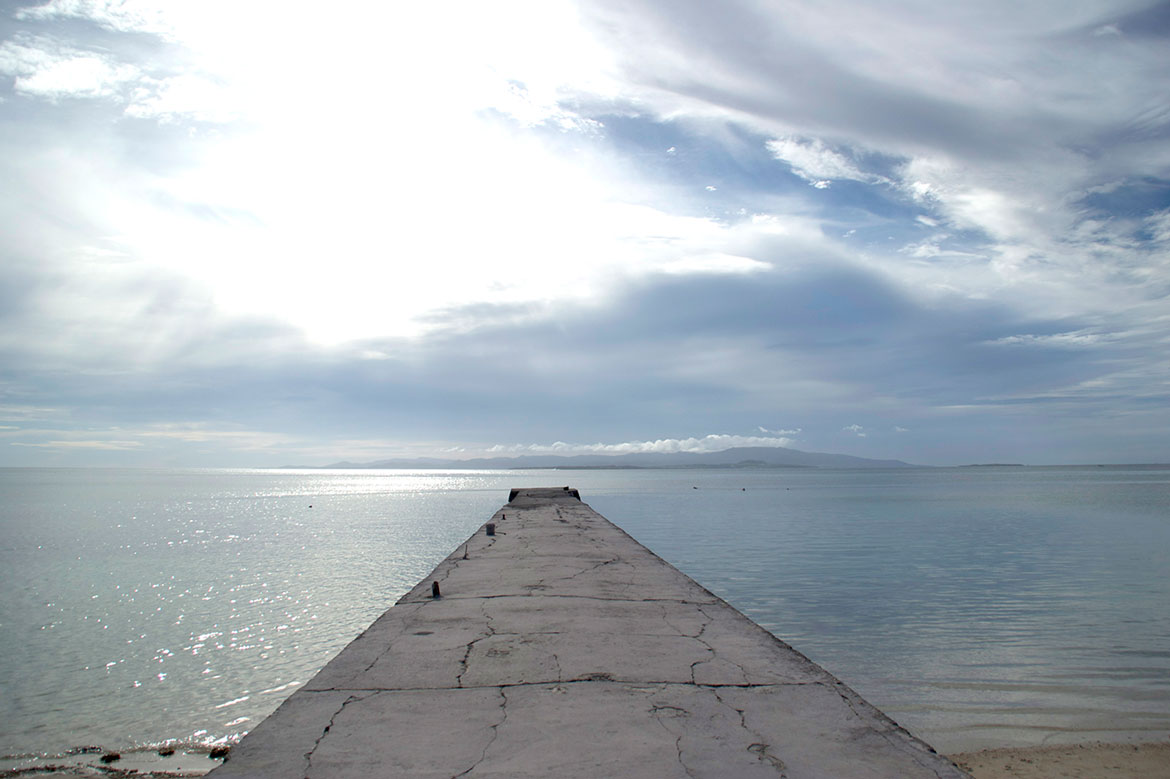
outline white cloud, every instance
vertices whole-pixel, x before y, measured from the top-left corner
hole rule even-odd
[[[768,429],[762,426],[756,428],[762,433],[774,436],[794,436],[799,434],[803,431],[799,428],[787,430],[783,429],[774,430]]]
[[[558,442],[551,444],[521,444],[492,446],[486,451],[493,454],[556,454],[560,455],[597,454],[613,455],[643,453],[703,453],[716,452],[738,447],[788,447],[792,442],[791,438],[781,437],[744,436],[724,434],[712,434],[700,438],[670,439],[660,439],[652,441],[634,441],[612,444],[599,443],[589,444]]]
[[[1149,261],[1122,248],[1133,240],[1120,220],[1105,223],[1094,235],[1078,233],[1081,197],[1106,180],[1170,176],[1170,150],[1160,139],[1170,118],[1160,97],[1170,86],[1164,47],[1154,38],[1114,36],[1111,21],[1141,8],[1141,3],[1090,2],[1054,15],[1045,4],[1025,8],[991,3],[975,7],[901,2],[881,9],[842,0],[812,5],[786,8],[781,25],[759,4],[735,3],[728,12],[697,8],[686,24],[676,24],[644,2],[602,6],[597,23],[631,74],[629,87],[641,106],[669,119],[717,117],[772,137],[767,148],[813,187],[829,187],[835,181],[885,182],[929,212],[919,222],[955,233],[981,265],[958,274],[871,253],[865,261],[883,267],[917,297],[941,290],[973,299],[1006,297],[1008,306],[1031,304],[1040,317],[1113,308],[1119,286],[1123,297],[1156,294],[1156,286],[1130,270]],[[754,30],[743,45],[731,51],[719,43],[745,27]],[[865,166],[872,153],[874,160],[904,160],[900,167],[873,173]],[[918,259],[957,256],[937,254],[924,241]]]
[[[61,450],[85,450],[118,451],[136,450],[142,446],[142,442],[125,440],[51,440],[39,442],[9,442],[14,446]]]
[[[858,437],[867,437],[867,434],[862,426],[856,424],[852,424],[843,428],[844,431],[850,432],[854,434]]]
[[[873,183],[883,179],[862,172],[851,159],[830,148],[820,139],[789,136],[770,140],[765,144],[775,158],[790,165],[794,173],[807,181],[816,188],[827,188],[833,180],[850,180]]]
[[[0,419],[7,421],[42,421],[67,416],[68,411],[60,408],[18,404],[0,404]]]
[[[190,443],[200,443],[215,442],[225,444],[230,448],[248,450],[265,450],[295,442],[296,438],[290,435],[226,427],[217,427],[207,423],[175,423],[159,424],[132,431],[134,435],[143,439],[167,439]]]
[[[1153,214],[1146,218],[1145,225],[1151,236],[1151,240],[1158,243],[1166,243],[1170,242],[1170,209],[1166,209]]]
[[[69,98],[100,98],[114,96],[125,85],[141,77],[141,71],[133,66],[116,62],[107,56],[75,49],[44,38],[26,38],[19,42],[9,41],[0,46],[0,72],[14,76],[14,90],[19,93],[54,100]]]
[[[208,423],[191,422],[187,423],[165,423],[136,427],[113,427],[80,429],[7,427],[0,430],[0,439],[6,440],[11,446],[58,450],[149,451],[155,452],[168,450],[169,444],[214,444],[220,451],[235,452],[266,452],[274,454],[287,450],[296,451],[295,446],[299,439],[288,434],[251,430],[236,426],[218,426]]]
[[[1091,347],[1117,340],[1109,334],[1090,330],[1081,330],[1061,333],[1040,335],[1030,334],[1020,334],[1004,337],[986,342],[990,345],[1015,346],[1039,346],[1071,349]]]
[[[751,258],[718,253],[685,256],[675,260],[669,260],[660,265],[662,272],[671,275],[714,274],[733,274],[737,275],[762,272],[772,269],[772,264]]]
[[[110,30],[161,33],[170,29],[163,6],[148,0],[49,0],[40,5],[21,8],[14,14],[17,19],[28,19],[47,20],[57,18],[70,18],[91,20]]]

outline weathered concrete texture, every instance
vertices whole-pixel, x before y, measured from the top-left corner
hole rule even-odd
[[[961,771],[898,726],[825,671],[660,559],[577,499],[573,490],[513,490],[512,500],[491,518],[497,534],[476,533],[241,742],[214,777],[231,777],[603,777],[964,777]],[[434,581],[440,582],[441,598],[431,598]]]

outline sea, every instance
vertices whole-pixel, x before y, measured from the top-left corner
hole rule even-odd
[[[1153,466],[927,468],[846,470],[788,468],[485,471],[166,469],[0,469],[0,773],[89,752],[152,753],[168,747],[190,755],[237,742],[503,505],[511,487],[573,486],[587,503],[666,560],[832,673],[939,751],[1091,741],[1161,740],[1170,735],[1170,468]]]

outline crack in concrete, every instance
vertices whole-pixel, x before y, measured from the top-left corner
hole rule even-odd
[[[582,676],[566,679],[551,679],[539,681],[526,681],[464,686],[388,687],[332,687],[304,691],[310,694],[319,694],[329,692],[365,692],[369,693],[392,692],[437,692],[455,690],[468,690],[525,687],[552,686],[563,684],[603,683],[624,686],[642,687],[647,686],[674,686],[713,690],[724,689],[761,689],[768,688],[814,686],[824,684],[820,681],[752,683],[705,683],[699,684],[686,681],[672,680],[646,680],[615,678],[604,672],[592,672]]]
[[[747,750],[756,754],[759,760],[769,763],[778,773],[781,779],[786,778],[786,765],[781,759],[768,753],[770,745],[763,743],[755,743],[748,746]]]
[[[786,776],[786,765],[779,757],[769,753],[770,746],[765,740],[763,734],[749,727],[746,720],[746,711],[735,707],[725,701],[719,694],[718,689],[712,689],[712,692],[719,703],[737,714],[740,722],[740,727],[756,740],[747,747],[747,751],[755,753],[758,760],[769,763],[778,773],[782,779]]]
[[[683,754],[682,741],[684,734],[680,733],[675,740],[675,745],[678,762],[688,777],[695,777],[696,775],[692,769],[685,762]]]
[[[661,611],[661,618],[664,623],[680,637],[689,638],[697,638],[706,628],[705,623],[697,634],[690,634],[683,631],[680,627],[676,625],[669,619],[668,611],[665,602],[658,601]]]
[[[590,567],[566,577],[561,577],[553,581],[562,582],[567,582],[584,575],[590,573],[606,566],[622,562],[620,556],[597,563]]]
[[[689,668],[692,686],[697,684],[696,675],[696,670],[697,666],[707,663],[714,659],[717,655],[713,647],[708,643],[702,639],[702,637],[710,623],[710,617],[703,623],[699,632],[692,638],[702,644],[710,656],[704,660],[698,660],[692,663]],[[697,610],[706,617],[709,616],[699,608]]]
[[[506,598],[527,598],[536,597],[581,599],[608,602],[641,603],[674,603],[683,605],[702,606],[711,606],[716,604],[712,602],[702,602],[671,598],[629,598],[605,596],[579,595],[560,593],[510,593],[491,595],[465,595],[443,596],[443,600],[490,600]],[[535,585],[523,585],[528,588],[545,587],[543,578]],[[426,601],[412,601],[409,603],[420,603],[424,604],[430,601],[429,595]]]
[[[356,674],[353,678],[359,677],[371,671],[374,666],[378,663],[382,656],[381,654],[378,654],[366,667],[360,674]]]
[[[486,608],[486,604],[481,604],[481,612],[485,619],[485,625],[487,633],[479,636],[471,641],[466,645],[465,653],[460,662],[461,669],[456,678],[456,688],[463,688],[462,680],[468,669],[470,656],[475,645],[481,641],[496,635],[495,629],[492,625],[492,618],[487,613]]]
[[[703,614],[707,619],[699,633],[695,638],[706,647],[711,650],[714,659],[719,659],[731,664],[738,668],[741,675],[746,683],[750,682],[751,676],[747,669],[742,664],[724,657],[720,656],[718,651],[710,642],[706,641],[703,637],[710,625],[714,624],[716,618],[711,616],[704,608],[704,604],[700,604],[696,607],[699,612]]]
[[[437,581],[441,584],[446,581],[455,570],[458,569],[461,560],[453,556],[447,558],[441,562],[432,573],[432,575],[419,584],[424,584],[429,581]],[[412,601],[416,603],[425,603],[434,600],[428,595],[425,600]],[[438,569],[442,569],[441,576],[439,576],[440,570]],[[404,598],[401,602],[405,601],[405,595]]]
[[[456,779],[466,776],[476,769],[486,758],[487,753],[498,737],[500,728],[507,720],[507,708],[508,700],[503,686],[498,688],[501,696],[500,710],[502,715],[500,721],[491,725],[492,735],[482,750],[480,758],[468,768],[462,772],[453,776],[452,779]]]
[[[321,734],[314,742],[312,747],[304,756],[304,768],[302,773],[306,779],[310,779],[310,775],[312,768],[312,760],[315,753],[325,738],[333,727],[337,718],[344,710],[348,706],[352,703],[360,701],[371,696],[367,695],[360,696],[352,693],[333,714]]]
[[[682,746],[682,741],[686,733],[686,727],[679,728],[677,733],[668,726],[660,714],[664,712],[672,712],[668,716],[672,719],[691,717],[691,712],[684,708],[676,706],[655,704],[651,699],[650,714],[667,733],[675,736],[675,743],[676,757],[679,764],[688,777],[696,777],[695,773],[686,763]]]

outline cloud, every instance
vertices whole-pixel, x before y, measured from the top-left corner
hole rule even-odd
[[[285,434],[235,429],[218,429],[207,423],[173,423],[157,424],[148,428],[134,431],[134,435],[144,439],[170,439],[190,443],[202,443],[213,442],[225,444],[231,448],[249,450],[265,450],[280,446],[285,446],[296,441],[296,437]]]
[[[39,5],[20,8],[15,12],[14,17],[21,20],[81,19],[92,21],[108,29],[123,32],[149,32],[162,33],[169,29],[163,8],[147,2],[124,2],[120,0],[49,0]]]
[[[43,428],[4,439],[37,444],[66,441],[141,443],[117,457],[184,457],[327,458],[461,449],[498,441],[616,441],[615,447],[707,441],[706,430],[758,430],[762,437],[883,457],[875,430],[912,429],[918,459],[999,460],[978,446],[1048,446],[1071,458],[1074,430],[1081,450],[1156,451],[1170,421],[1156,409],[1167,378],[1150,355],[1163,354],[1168,331],[1170,204],[1165,13],[1142,2],[965,6],[898,1],[880,8],[839,0],[814,5],[651,0],[394,6],[342,1],[327,14],[264,3],[54,0],[18,9],[0,26],[5,122],[0,128],[0,224],[7,252],[0,266],[0,396],[14,411],[0,421]],[[800,419],[800,431],[758,428],[758,419]],[[855,409],[866,408],[867,427],[840,434]],[[948,451],[970,440],[972,455]]]
[[[1166,243],[1170,242],[1170,209],[1166,209],[1150,215],[1145,220],[1145,229],[1148,231],[1151,241],[1155,243]]]
[[[1035,334],[1021,334],[1006,336],[987,342],[992,345],[1013,346],[1039,346],[1074,349],[1098,346],[1116,341],[1116,337],[1105,333],[1083,330],[1079,331],[1039,335]]]
[[[871,183],[880,182],[882,178],[863,173],[852,160],[827,146],[822,140],[813,138],[784,137],[770,140],[765,144],[769,151],[779,160],[791,166],[793,173],[808,181],[813,187],[826,188],[832,180],[850,180]]]
[[[663,265],[661,271],[670,275],[711,274],[750,274],[769,270],[772,265],[752,258],[715,253],[711,254],[686,256]]]
[[[746,436],[726,434],[710,434],[705,436],[680,439],[673,438],[644,441],[632,441],[613,444],[597,443],[590,444],[568,443],[559,441],[551,444],[519,444],[490,446],[486,451],[493,454],[552,454],[567,455],[594,454],[615,455],[641,453],[655,453],[662,454],[715,452],[737,447],[788,447],[792,442],[790,438],[767,436]]]
[[[18,93],[55,101],[67,98],[103,98],[117,95],[126,84],[141,78],[141,72],[133,66],[116,62],[106,56],[77,50],[45,38],[18,37],[16,41],[8,41],[0,46],[0,72],[14,77],[14,90]]]
[[[867,437],[867,434],[862,426],[856,424],[852,424],[843,428],[843,430],[853,433],[858,437],[863,438]]]
[[[0,426],[0,441],[14,447],[57,451],[62,453],[91,451],[134,452],[150,462],[166,461],[175,456],[174,445],[185,448],[213,446],[218,455],[230,457],[235,453],[264,453],[273,456],[296,452],[300,439],[293,435],[242,429],[238,426],[188,422],[184,423],[160,423],[136,427],[115,426],[78,428],[64,425],[35,427]]]
[[[18,404],[0,404],[0,420],[25,422],[32,421],[41,421],[58,418],[69,414],[66,410],[57,408]]]
[[[61,450],[83,450],[120,451],[133,450],[142,446],[142,442],[121,440],[51,440],[40,442],[9,442],[14,446]]]
[[[757,429],[762,433],[775,436],[794,436],[800,434],[801,429],[799,428],[788,430],[781,429],[777,430],[771,430],[758,425]]]
[[[1069,282],[1075,274],[1093,275],[1097,289],[1117,287],[1121,277],[1108,272],[1141,259],[1101,246],[1120,246],[1122,224],[1103,222],[1101,235],[1072,238],[1083,219],[1075,195],[1114,177],[1168,176],[1170,156],[1150,143],[1165,132],[1170,116],[1153,109],[1152,96],[1170,85],[1152,39],[1122,53],[1113,37],[1091,33],[1144,7],[1140,4],[1088,4],[1067,17],[1031,11],[1014,15],[1006,27],[990,7],[968,14],[949,7],[903,3],[879,12],[849,1],[787,10],[778,25],[765,7],[747,3],[725,4],[717,11],[688,2],[683,23],[646,3],[603,4],[596,13],[599,31],[622,29],[626,34],[611,39],[630,71],[630,83],[641,104],[666,115],[720,115],[773,138],[766,146],[810,184],[827,188],[832,181],[889,182],[891,190],[924,209],[920,225],[964,233],[966,245],[953,241],[946,256],[987,260],[991,273],[963,279],[971,293],[992,295],[1024,278],[1055,283],[1052,296],[1093,305],[1093,295]],[[858,149],[883,164],[873,173],[859,166]],[[1097,88],[1102,71],[1117,79],[1108,90]],[[637,40],[645,47],[634,52],[626,42]],[[695,79],[691,67],[701,68],[707,77]],[[720,45],[734,36],[736,47]]]

